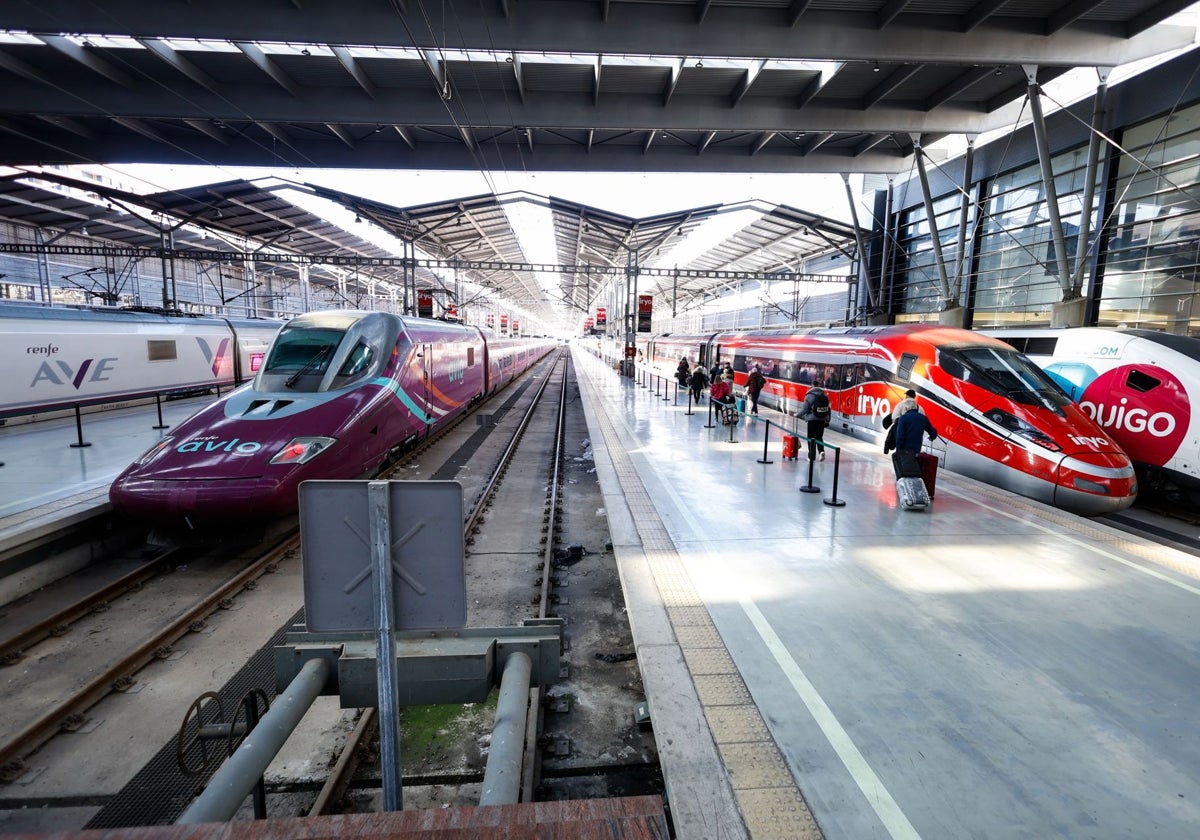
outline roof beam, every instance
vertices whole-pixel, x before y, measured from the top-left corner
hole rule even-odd
[[[158,132],[144,121],[139,119],[124,117],[111,117],[113,121],[126,128],[156,142],[166,144],[168,141]]]
[[[794,28],[811,4],[811,0],[792,0],[787,11],[787,27]]]
[[[393,125],[394,130],[411,149],[416,149],[416,142],[410,130],[403,126],[397,125]]]
[[[877,104],[904,83],[924,69],[924,65],[905,65],[898,68],[890,74],[863,97],[861,107],[865,110]]]
[[[515,53],[510,53],[506,61],[510,62],[513,72],[521,103],[526,103],[526,97],[524,77],[521,55]]]
[[[696,0],[696,20],[697,24],[702,24],[707,16],[712,5],[712,0]]]
[[[876,13],[875,20],[875,25],[878,30],[882,30],[895,20],[898,15],[901,14],[910,3],[910,0],[890,0]]]
[[[38,39],[51,48],[115,83],[128,88],[133,87],[137,84],[132,77],[95,53],[93,50],[79,45],[67,37],[58,35],[36,35]]]
[[[697,155],[703,154],[705,150],[716,136],[718,132],[714,131],[710,131],[705,133],[697,147]]]
[[[327,123],[326,126],[333,134],[351,149],[356,149],[356,144],[354,139],[344,127],[335,123]]]
[[[361,65],[354,57],[346,47],[338,46],[330,46],[332,51],[344,68],[359,85],[362,90],[372,99],[376,99],[376,89],[374,84],[366,74]]]
[[[662,103],[665,108],[668,105],[675,91],[682,74],[687,58],[687,56],[678,58],[670,67],[667,85],[664,90]]]
[[[225,145],[229,145],[229,139],[214,125],[209,120],[189,119],[184,119],[183,122],[193,129],[204,134],[213,139]]]
[[[218,93],[218,84],[214,79],[188,59],[172,48],[162,40],[153,38],[138,38],[138,42],[153,54],[195,83],[214,93]]]
[[[763,132],[755,142],[751,148],[750,155],[753,156],[763,149],[772,138],[776,136],[776,132]]]
[[[996,14],[1007,4],[1010,0],[982,0],[962,16],[960,29],[964,33],[968,33]]]
[[[603,59],[603,53],[598,53],[595,59],[593,77],[593,105],[598,105],[600,96],[600,90],[602,73]]]
[[[1050,36],[1064,29],[1095,8],[1103,4],[1104,0],[1077,0],[1060,8],[1047,18],[1044,35]]]
[[[928,112],[948,102],[954,97],[964,92],[975,84],[994,74],[996,70],[991,67],[977,67],[968,69],[952,81],[930,95],[924,102],[924,110]]]
[[[39,84],[48,85],[53,84],[42,73],[26,63],[0,50],[0,68],[1,68]]]
[[[255,44],[249,42],[242,41],[234,43],[244,55],[256,66],[266,74],[281,87],[295,98],[301,98],[301,93],[296,83],[280,69],[275,61],[268,56]]]
[[[742,98],[746,95],[761,72],[765,67],[767,62],[763,60],[752,64],[744,71],[737,87],[730,97],[730,107],[735,107]]]

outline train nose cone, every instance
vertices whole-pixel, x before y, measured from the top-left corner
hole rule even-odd
[[[1080,452],[1064,457],[1060,463],[1056,480],[1055,504],[1083,515],[1096,515],[1114,512],[1129,507],[1133,502],[1137,492],[1136,476],[1131,461],[1122,452]]]

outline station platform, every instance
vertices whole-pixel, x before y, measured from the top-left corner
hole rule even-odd
[[[618,375],[613,366],[575,346],[573,352],[667,789],[665,791],[678,837],[824,838],[1193,838],[1200,823],[1200,559],[946,471],[939,472],[936,499],[925,513],[898,508],[890,460],[879,446],[827,431],[825,440],[840,447],[837,500],[833,507],[834,454],[814,464],[815,493],[807,493],[809,462],[782,460],[780,431],[765,408],[759,420],[708,428],[708,415]]]

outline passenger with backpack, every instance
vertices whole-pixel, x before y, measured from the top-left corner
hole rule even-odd
[[[760,394],[764,387],[766,380],[758,364],[754,364],[748,375],[746,386],[751,408],[749,413],[754,414],[758,414],[758,403]]]
[[[809,461],[814,460],[819,446],[820,450],[820,460],[825,460],[825,448],[823,444],[823,436],[825,427],[831,422],[831,403],[827,392],[820,385],[813,385],[807,393],[799,413],[800,419],[807,422],[806,435],[809,439]]]

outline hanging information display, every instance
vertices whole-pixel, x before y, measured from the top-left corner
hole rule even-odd
[[[653,299],[651,295],[638,295],[638,302],[637,325],[637,332],[644,333],[651,332],[652,304]]]

